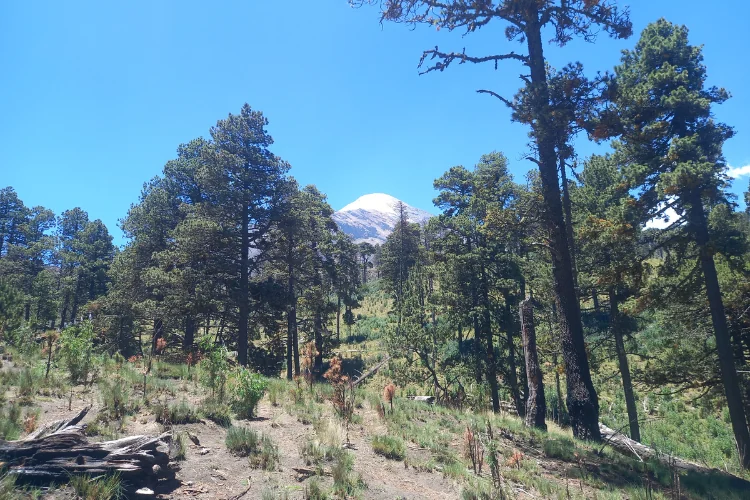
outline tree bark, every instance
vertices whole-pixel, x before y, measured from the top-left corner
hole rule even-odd
[[[525,361],[528,384],[528,394],[526,400],[526,406],[525,425],[546,430],[545,418],[546,414],[546,405],[543,382],[543,374],[539,363],[533,315],[533,300],[528,297],[520,304],[520,317],[522,337],[524,349]]]
[[[703,204],[699,193],[694,193],[689,210],[690,223],[700,254],[700,262],[704,277],[708,302],[711,314],[722,381],[724,388],[735,438],[742,465],[744,469],[750,469],[750,439],[738,376],[734,362],[733,352],[720,288],[713,255],[709,245],[708,225],[704,211]]]
[[[565,365],[567,385],[567,404],[574,436],[580,439],[601,440],[598,422],[599,410],[598,397],[592,382],[583,333],[570,252],[563,214],[553,131],[549,107],[549,93],[540,24],[538,20],[530,20],[527,29],[527,42],[533,104],[534,122],[533,126],[539,157],[539,167],[544,203],[544,216],[550,240],[555,300],[559,310],[561,345]]]
[[[565,219],[565,225],[566,233],[570,255],[574,284],[576,292],[578,288],[576,255],[573,224],[572,213],[572,205],[569,193],[569,188],[567,179],[566,166],[564,159],[560,157],[560,170],[563,199],[563,204]]]
[[[187,351],[192,349],[194,343],[196,324],[195,319],[192,314],[188,314],[185,318],[185,335],[183,341],[183,350]]]
[[[609,291],[610,311],[610,325],[615,341],[616,351],[622,380],[630,430],[630,438],[636,441],[641,441],[639,424],[637,407],[633,391],[632,382],[627,356],[625,351],[622,328],[622,324],[619,311],[619,303],[616,291],[611,287]]]
[[[491,320],[489,294],[486,272],[482,268],[482,298],[483,318],[482,325],[485,334],[487,347],[487,376],[490,387],[493,413],[498,413],[500,409],[497,374],[497,366],[495,357],[492,328]]]
[[[505,317],[507,321],[506,329],[508,354],[508,384],[516,407],[518,412],[521,417],[525,417],[525,408],[521,395],[518,382],[514,340],[517,324],[512,313],[512,309],[515,304],[510,304],[517,301],[511,299],[511,294],[505,294]]]

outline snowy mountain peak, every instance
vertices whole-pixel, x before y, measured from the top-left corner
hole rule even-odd
[[[382,193],[374,193],[360,196],[358,199],[342,208],[339,212],[349,212],[361,209],[363,210],[393,214],[397,213],[398,199],[390,195]]]
[[[335,213],[333,217],[342,231],[352,236],[357,243],[366,242],[373,244],[382,244],[395,227],[399,219],[398,204],[400,200],[387,194],[381,193],[373,193],[362,196]],[[408,220],[415,223],[423,223],[431,217],[430,213],[410,206],[404,203]]]

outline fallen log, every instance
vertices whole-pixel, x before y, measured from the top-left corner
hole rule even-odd
[[[655,460],[660,462],[668,467],[682,472],[709,475],[720,476],[728,480],[737,486],[745,488],[750,488],[750,482],[739,477],[722,470],[708,467],[685,460],[671,455],[665,454],[631,439],[627,436],[616,430],[610,428],[600,422],[599,425],[601,436],[605,444],[608,444],[622,454],[633,457],[642,462],[650,460]]]
[[[386,356],[386,358],[355,380],[352,384],[353,387],[356,386],[370,376],[376,373],[383,366],[390,360],[390,356]]]
[[[11,474],[21,480],[46,482],[68,480],[71,475],[82,474],[97,476],[113,473],[117,473],[124,479],[144,478],[155,479],[174,477],[174,472],[169,465],[169,449],[170,433],[165,433],[159,436],[136,435],[112,441],[98,442],[89,442],[85,432],[86,425],[77,425],[85,416],[90,408],[85,408],[71,419],[56,421],[46,425],[22,439],[15,441],[0,441],[0,460]]]

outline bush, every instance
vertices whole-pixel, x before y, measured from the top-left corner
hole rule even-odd
[[[173,446],[173,459],[180,461],[186,459],[186,454],[187,446],[185,441],[185,437],[184,433],[177,433],[172,442]]]
[[[228,429],[225,442],[228,449],[235,454],[242,456],[249,456],[252,465],[266,470],[273,470],[279,458],[277,446],[273,442],[270,436],[244,427],[235,427],[233,426]]]
[[[4,411],[0,408],[0,439],[7,440],[13,440],[19,438],[21,431],[21,409],[17,404],[13,403]]]
[[[200,363],[201,370],[203,374],[202,380],[211,390],[211,395],[221,401],[225,399],[225,391],[229,366],[226,347],[217,345],[207,336],[200,340],[200,347],[203,354],[203,358]]]
[[[255,416],[255,409],[265,393],[268,383],[264,377],[245,368],[240,368],[236,375],[233,386],[232,393],[232,406],[238,417],[250,419]]]
[[[100,393],[102,406],[102,413],[107,419],[116,420],[122,419],[125,415],[132,413],[135,409],[131,399],[131,392],[128,386],[124,383],[122,377],[116,377],[112,379],[103,379],[98,385]]]
[[[72,383],[76,384],[87,381],[92,368],[93,344],[94,333],[92,324],[87,321],[80,324],[71,326],[62,331],[60,338],[61,353],[66,369],[67,369]]]
[[[157,404],[155,408],[156,422],[169,425],[179,425],[183,424],[196,423],[200,422],[200,418],[198,412],[183,399],[180,403],[176,404],[168,405]]]
[[[229,407],[225,404],[210,398],[208,398],[202,402],[199,411],[204,417],[225,428],[231,426],[231,417]]]
[[[401,439],[388,436],[375,436],[372,441],[372,446],[375,453],[383,456],[389,459],[398,460],[403,460],[406,455],[404,442]]]
[[[304,496],[304,500],[327,500],[328,498],[327,494],[324,492],[319,483],[314,477],[309,482],[305,489]]]

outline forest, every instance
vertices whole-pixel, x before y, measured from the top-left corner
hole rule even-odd
[[[512,121],[528,128],[528,175],[514,179],[505,154],[492,150],[462,166],[436,165],[434,206],[440,214],[422,224],[412,223],[401,205],[400,220],[384,244],[357,243],[337,227],[326,195],[313,185],[300,186],[289,163],[275,154],[266,116],[248,104],[216,122],[206,135],[181,145],[119,221],[127,243],[117,248],[111,228],[78,207],[56,214],[43,206],[27,207],[12,186],[0,189],[0,498],[119,498],[158,495],[162,498],[217,498],[218,491],[246,498],[750,498],[750,211],[739,208],[722,148],[736,130],[714,118],[714,109],[731,98],[728,89],[708,86],[701,45],[689,39],[689,28],[660,19],[647,26],[613,69],[593,75],[575,61],[557,70],[545,58],[543,47],[601,35],[627,39],[633,34],[628,10],[611,0],[465,2],[420,0],[356,0],[354,7],[380,10],[380,22],[435,26],[468,34],[497,23],[521,50],[488,56],[427,49],[419,61],[421,72],[460,71],[458,64],[520,64],[526,71],[515,97],[479,89],[493,105],[511,110]],[[132,434],[154,435],[167,444],[168,453],[150,441],[124,458],[107,445]],[[56,440],[71,431],[90,466],[70,457]],[[574,147],[581,137],[609,147],[606,153],[581,158]],[[222,491],[207,479],[207,469],[224,473]],[[149,484],[142,484],[143,454],[149,454]],[[60,425],[44,426],[54,416],[66,419],[81,416]]]

